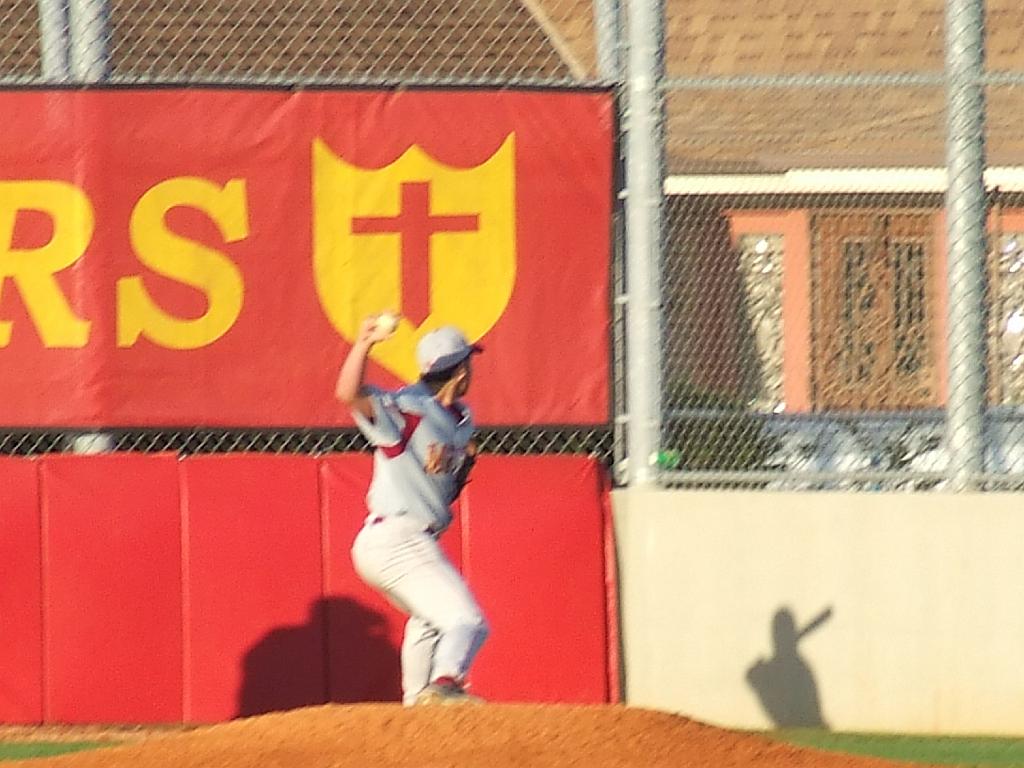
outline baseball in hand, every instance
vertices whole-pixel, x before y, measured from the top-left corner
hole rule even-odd
[[[375,329],[380,332],[386,334],[392,333],[397,327],[399,319],[398,316],[390,312],[383,312],[375,319]]]

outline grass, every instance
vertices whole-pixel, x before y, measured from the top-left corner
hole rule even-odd
[[[836,752],[935,765],[970,766],[974,768],[1024,768],[1024,738],[978,737],[942,737],[907,735],[850,734],[808,729],[787,729],[765,733],[769,737],[792,744]],[[0,742],[0,761],[32,759],[113,746],[112,742],[82,742]]]
[[[906,735],[848,734],[816,730],[794,729],[771,732],[768,736],[793,744],[837,752],[913,762],[940,765],[975,766],[979,768],[1024,768],[1024,738],[982,737],[942,737]]]
[[[112,742],[41,742],[0,742],[0,761],[20,760],[53,756],[68,753],[89,750],[97,748],[113,746]]]

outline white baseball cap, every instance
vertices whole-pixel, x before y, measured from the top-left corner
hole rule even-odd
[[[484,348],[479,345],[469,343],[463,333],[453,326],[444,326],[428,333],[421,338],[416,349],[416,357],[421,373],[425,375],[452,368],[472,354],[482,352]]]

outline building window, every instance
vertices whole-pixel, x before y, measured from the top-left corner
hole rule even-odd
[[[998,235],[996,240],[997,248],[990,273],[992,282],[990,294],[993,302],[990,314],[990,363],[991,379],[989,383],[992,403],[999,405],[1024,405],[1024,232],[1005,232]]]
[[[930,331],[927,314],[928,300],[928,277],[926,244],[922,240],[906,239],[892,239],[889,244],[889,257],[891,261],[894,283],[893,291],[894,351],[895,376],[911,382],[927,364],[930,353]]]
[[[879,345],[877,339],[876,316],[880,308],[878,298],[877,277],[871,267],[873,243],[869,240],[857,238],[845,238],[841,244],[841,266],[840,289],[842,293],[842,305],[838,351],[839,370],[835,373],[845,387],[861,387],[866,385],[875,374],[878,361]]]
[[[742,234],[738,239],[739,260],[738,264],[744,292],[745,317],[750,333],[751,342],[745,367],[747,381],[744,390],[748,395],[750,407],[757,411],[780,412],[786,407],[783,401],[783,341],[782,300],[784,239],[781,234]]]
[[[846,213],[817,213],[812,216],[813,343],[812,358],[812,397],[815,410],[888,410],[936,406],[936,372],[933,334],[935,306],[932,255],[932,214],[894,214],[858,211]]]

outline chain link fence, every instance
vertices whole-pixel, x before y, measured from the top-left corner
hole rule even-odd
[[[487,432],[486,445],[501,451],[585,450],[626,471],[626,430],[644,418],[635,399],[650,385],[659,393],[653,456],[662,482],[693,487],[924,489],[947,486],[951,465],[947,406],[963,393],[950,387],[950,298],[961,286],[950,283],[945,193],[946,105],[944,6],[939,0],[913,0],[893,8],[864,0],[815,6],[672,0],[631,5],[612,0],[360,0],[334,4],[305,0],[269,4],[243,0],[0,0],[0,83],[9,86],[77,83],[274,86],[566,86],[618,84],[625,135],[631,126],[626,58],[637,51],[627,19],[663,11],[665,32],[654,60],[665,70],[648,72],[664,105],[664,134],[649,135],[663,156],[662,260],[657,271],[658,376],[641,381],[627,358],[629,292],[619,217],[613,275],[613,420],[598,428],[528,428]],[[987,0],[987,291],[983,301],[986,373],[980,481],[997,487],[1024,488],[1021,405],[1024,396],[1024,180],[1021,176],[1024,52],[1014,31],[1024,28],[1024,9],[1010,0]],[[196,430],[111,432],[104,446],[127,450],[260,450],[314,452],[359,448],[354,432]],[[28,453],[95,445],[91,437],[68,433],[5,433],[0,451]]]
[[[0,0],[0,86],[13,87],[99,83],[106,85],[220,85],[249,87],[408,86],[577,87],[611,83],[617,70],[619,16],[616,3],[606,0],[360,0],[333,4],[318,0],[285,0],[275,3],[235,0]],[[364,441],[356,430],[264,429],[211,429],[200,427],[89,432],[74,429],[0,431],[0,454],[27,455],[66,451],[169,451],[181,454],[234,451],[317,453],[366,449]],[[482,450],[498,453],[588,453],[611,463],[620,452],[611,419],[606,425],[483,429],[478,436]],[[616,320],[616,391],[622,396],[621,317]]]
[[[74,430],[21,430],[0,432],[0,455],[28,456],[48,453],[108,451],[173,452],[182,455],[230,452],[300,453],[317,455],[325,453],[369,450],[369,446],[361,434],[355,429],[279,429],[212,429],[199,427],[183,429],[114,430],[102,433]],[[541,428],[483,428],[478,431],[477,441],[482,451],[498,454],[538,453],[582,453],[603,457],[611,456],[614,449],[611,430],[588,427],[545,427]]]
[[[0,4],[0,78],[7,84],[94,80],[122,83],[182,84],[215,83],[246,85],[378,84],[409,85],[491,84],[496,85],[577,85],[597,80],[594,12],[591,3],[574,0],[437,0],[358,0],[332,4],[319,0],[285,0],[275,3],[239,0],[6,0]]]
[[[890,8],[867,3],[823,4],[812,13],[795,14],[783,4],[737,12],[700,2],[686,6],[669,1],[667,11],[665,244],[661,274],[663,367],[660,478],[673,487],[898,490],[948,489],[954,468],[948,407],[960,393],[950,378],[952,345],[970,331],[951,324],[950,303],[958,301],[949,240],[949,220],[961,210],[946,204],[947,79],[943,60],[943,3],[913,2]],[[1024,50],[1005,44],[1007,30],[1024,28],[1021,7],[999,0],[988,0],[986,235],[986,292],[974,317],[985,314],[984,360],[986,401],[979,409],[983,457],[973,488],[1024,489],[1024,413],[1020,379],[1024,373],[1024,297],[1021,287],[1024,200],[1019,167],[1024,138],[1019,119],[1024,73]]]

